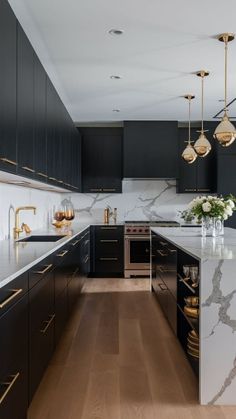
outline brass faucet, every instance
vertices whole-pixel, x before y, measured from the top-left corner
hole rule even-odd
[[[29,210],[35,211],[34,212],[35,215],[36,213],[36,207],[32,206],[25,206],[23,207],[18,207],[15,211],[15,228],[14,226],[13,231],[14,239],[18,239],[21,232],[23,232],[24,222],[21,227],[20,229],[19,225],[19,215],[20,211]],[[26,232],[25,228],[24,229]]]

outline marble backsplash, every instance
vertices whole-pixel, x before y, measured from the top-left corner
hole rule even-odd
[[[116,207],[118,210],[118,216],[117,221],[132,220],[168,220],[179,219],[178,215],[178,211],[185,209],[187,205],[196,195],[188,194],[176,194],[176,180],[125,180],[123,183],[123,194],[65,194],[70,196],[76,210],[76,217],[78,221],[93,220],[97,222],[103,221],[103,214],[104,208],[108,205],[112,208]]]

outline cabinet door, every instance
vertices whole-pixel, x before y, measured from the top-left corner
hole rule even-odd
[[[18,38],[17,61],[17,144],[18,166],[17,173],[25,176],[34,177],[34,51],[20,24],[18,24]]]
[[[35,54],[34,59],[34,122],[35,129],[34,132],[34,142],[35,164],[35,177],[39,180],[45,182],[47,181],[47,163],[46,156],[47,150],[46,127],[46,73],[44,69],[37,56]]]
[[[57,137],[56,126],[58,122],[57,119],[57,110],[56,95],[54,87],[49,78],[47,77],[46,113],[47,123],[46,129],[47,131],[47,171],[48,179],[47,179],[50,184],[57,185],[56,178],[56,169],[55,169],[57,162],[56,157],[56,150],[58,145],[57,142],[58,138]]]
[[[176,178],[177,172],[177,168],[178,132],[178,128],[177,121],[125,121],[124,126],[124,177],[129,178]]]
[[[82,169],[82,188],[83,192],[94,192],[115,193],[122,191],[122,130],[118,128],[85,128],[80,130],[82,137],[82,160],[83,164]]]
[[[208,140],[211,144],[212,148],[210,152],[206,157],[197,159],[197,191],[204,194],[209,192],[214,193],[217,191],[217,147],[216,140],[214,140],[213,135],[217,123],[209,121],[204,123],[204,129],[208,131],[205,134]]]
[[[55,315],[54,310],[54,280],[53,271],[47,275],[30,290],[29,295],[29,346],[30,350],[29,357],[30,362],[29,381],[29,396],[31,400],[39,384],[43,374],[47,366],[53,352],[54,346],[54,319]]]
[[[217,188],[219,193],[223,195],[227,195],[231,193],[236,195],[236,173],[235,169],[236,165],[236,154],[228,154],[224,154],[218,155],[218,175],[217,180],[218,186]],[[236,213],[234,212],[232,217],[229,218],[224,224],[229,227],[236,228]]]
[[[0,169],[14,173],[16,172],[17,157],[16,156],[16,54],[17,44],[16,39],[17,25],[17,21],[11,8],[7,0],[1,0],[0,5],[0,54],[1,58],[0,67],[0,143]]]
[[[182,153],[185,148],[187,144],[186,142],[188,139],[188,129],[184,128],[179,128],[179,142],[178,159],[179,169],[177,183],[177,193],[195,193],[197,190],[197,161],[191,164],[187,164],[182,157]],[[198,135],[195,130],[191,130],[191,138],[194,142],[198,139]]]
[[[26,295],[20,300],[0,318],[0,331],[2,338],[0,344],[0,356],[1,360],[0,369],[0,379],[1,383],[0,388],[0,397],[2,398],[0,406],[0,418],[5,419],[26,419],[28,402],[28,295]]]

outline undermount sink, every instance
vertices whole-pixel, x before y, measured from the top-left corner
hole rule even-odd
[[[64,235],[34,235],[27,237],[24,238],[16,241],[20,242],[56,242],[66,236]]]

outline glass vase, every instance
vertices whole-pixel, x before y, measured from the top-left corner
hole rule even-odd
[[[215,234],[216,238],[218,236],[223,236],[224,234],[224,220],[218,219],[219,218],[214,218],[215,230]]]
[[[203,217],[202,220],[201,231],[202,237],[215,237],[216,235],[215,226],[215,222],[214,218],[206,216],[207,217]]]

